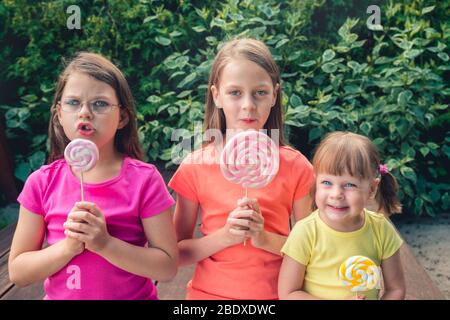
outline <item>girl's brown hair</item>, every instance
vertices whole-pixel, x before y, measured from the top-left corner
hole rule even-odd
[[[264,43],[255,39],[244,38],[229,41],[224,44],[217,54],[212,65],[209,79],[204,122],[204,130],[213,129],[219,129],[224,135],[226,132],[226,124],[224,112],[215,106],[211,89],[212,85],[218,86],[222,69],[233,59],[240,58],[246,59],[255,63],[264,69],[269,75],[272,81],[274,87],[280,83],[280,74],[279,69],[273,58],[269,49]],[[264,126],[269,136],[271,135],[271,129],[279,129],[279,140],[278,142],[280,146],[285,145],[285,141],[283,129],[283,110],[281,100],[281,91],[279,88],[275,104],[271,109],[269,116]]]
[[[88,75],[111,86],[114,90],[119,101],[121,113],[126,113],[129,119],[127,124],[121,129],[116,132],[114,144],[118,151],[131,157],[139,160],[143,160],[143,152],[139,143],[134,100],[129,86],[122,72],[110,61],[101,55],[87,52],[79,52],[69,63],[59,77],[54,98],[51,108],[51,112],[49,124],[49,130],[50,150],[48,164],[63,157],[64,149],[70,141],[65,134],[57,115],[57,106],[62,96],[66,84],[70,75],[76,72],[80,72]]]
[[[357,134],[349,132],[334,132],[327,135],[324,140],[320,143],[313,157],[313,165],[315,174],[324,173],[338,176],[346,174],[363,179],[371,179],[380,178],[380,182],[375,197],[378,207],[378,211],[382,212],[388,215],[401,212],[401,205],[397,197],[398,185],[394,176],[389,172],[381,174],[379,170],[380,162],[380,157],[378,149],[367,137]],[[315,183],[311,189],[312,200],[315,199]],[[313,210],[318,208],[313,200]]]

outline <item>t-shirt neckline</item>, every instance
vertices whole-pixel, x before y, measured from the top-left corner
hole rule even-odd
[[[93,188],[103,187],[109,185],[113,184],[120,180],[124,174],[126,168],[130,159],[130,157],[126,155],[124,155],[122,162],[120,171],[118,175],[112,178],[102,182],[96,183],[91,183],[83,182],[84,187]],[[69,172],[69,175],[73,181],[80,185],[81,184],[79,176],[73,173],[70,167],[66,161],[64,159],[66,167]]]
[[[368,216],[367,211],[364,207],[363,211],[364,213],[364,223],[362,227],[356,230],[348,232],[340,231],[336,230],[329,226],[324,222],[320,216],[319,209],[317,209],[317,216],[319,223],[320,224],[329,232],[337,236],[342,237],[353,237],[365,232],[368,227]]]

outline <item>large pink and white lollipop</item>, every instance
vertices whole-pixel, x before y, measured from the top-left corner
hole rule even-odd
[[[96,144],[89,140],[83,139],[74,139],[67,145],[64,152],[64,156],[66,161],[72,168],[75,173],[80,173],[81,187],[81,196],[83,202],[84,200],[84,193],[83,172],[86,172],[90,170],[95,166],[97,161],[99,157],[99,153]]]
[[[269,184],[277,174],[279,167],[279,149],[273,140],[265,134],[261,132],[253,130],[249,130],[234,135],[227,143],[221,154],[221,159],[220,166],[223,176],[229,181],[237,184],[241,184],[244,188],[262,188]]]
[[[245,189],[245,196],[248,197],[248,188],[262,188],[269,184],[277,174],[279,167],[279,149],[273,140],[265,134],[254,130],[249,130],[235,135],[227,142],[221,154],[220,166],[223,176],[229,181],[237,184],[241,184]],[[245,240],[244,245],[247,245]]]

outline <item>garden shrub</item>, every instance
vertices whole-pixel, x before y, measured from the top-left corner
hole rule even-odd
[[[287,134],[291,143],[309,157],[317,144],[326,133],[335,130],[349,130],[367,135],[378,145],[389,168],[400,181],[401,197],[407,211],[432,215],[449,209],[449,160],[448,63],[449,25],[446,19],[450,1],[415,0],[411,1],[316,0],[294,1],[156,1],[76,1],[82,13],[81,30],[67,30],[65,9],[74,3],[67,1],[18,1],[6,0],[0,3],[0,91],[9,93],[0,95],[0,121],[5,121],[8,138],[15,155],[17,178],[21,181],[45,162],[48,153],[47,130],[50,103],[54,92],[54,85],[61,70],[61,57],[69,57],[79,50],[88,50],[101,53],[116,63],[128,79],[137,102],[139,133],[149,161],[162,161],[169,167],[172,148],[181,141],[170,141],[175,128],[193,129],[202,120],[208,74],[212,60],[222,42],[234,37],[252,36],[264,41],[270,48],[282,71],[283,100],[286,110]],[[380,4],[382,31],[370,31],[366,25],[368,4]]]

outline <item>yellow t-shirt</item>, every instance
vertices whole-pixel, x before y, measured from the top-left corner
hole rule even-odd
[[[303,288],[305,292],[322,299],[347,299],[355,294],[340,281],[338,273],[341,263],[351,256],[357,255],[366,256],[380,266],[382,261],[394,255],[404,242],[396,231],[393,225],[381,214],[375,213],[364,209],[365,218],[363,227],[358,230],[350,232],[340,232],[333,229],[323,222],[319,215],[320,211],[316,210],[309,216],[296,223],[281,251],[293,259],[306,266]],[[373,289],[362,293],[369,299],[378,299],[379,289]]]

